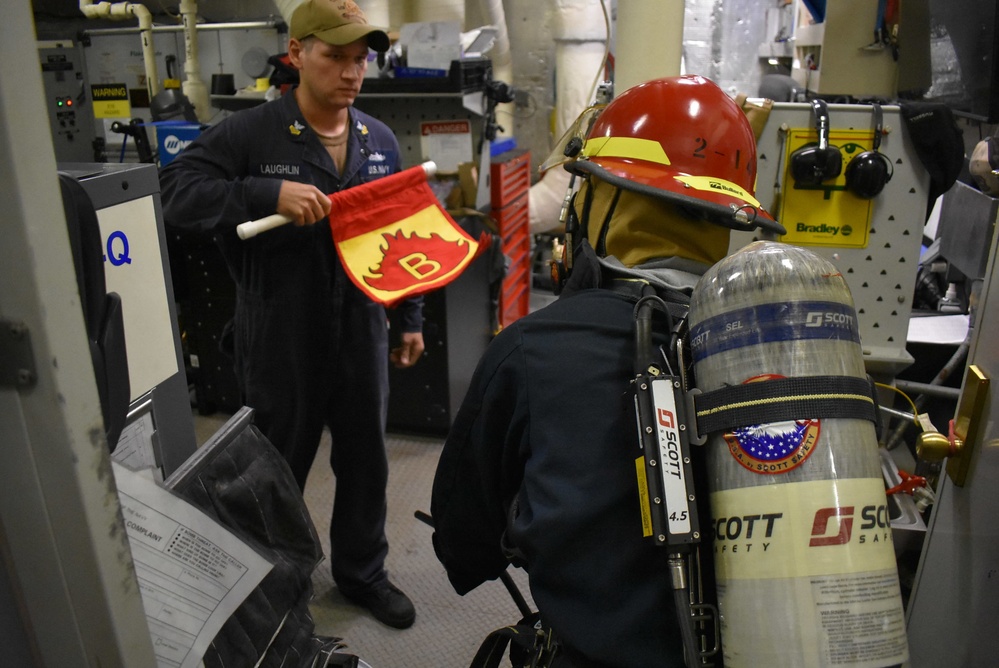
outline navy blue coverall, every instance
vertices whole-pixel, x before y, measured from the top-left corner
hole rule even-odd
[[[160,176],[164,214],[168,226],[213,232],[238,290],[232,327],[235,374],[245,404],[255,410],[255,424],[284,456],[303,490],[325,424],[332,435],[331,465],[336,478],[336,491],[330,527],[332,574],[344,594],[367,592],[387,580],[384,563],[388,548],[385,530],[388,466],[384,440],[388,398],[388,335],[385,309],[360,292],[347,277],[335,251],[329,226],[322,221],[310,226],[285,225],[244,241],[235,234],[237,224],[275,213],[282,179],[312,184],[328,194],[400,171],[400,147],[390,128],[376,119],[350,107],[348,148],[343,174],[338,174],[330,155],[305,121],[291,92],[277,100],[243,111],[206,130],[163,169]],[[404,331],[421,331],[422,300],[414,299],[400,305]]]
[[[543,621],[562,643],[561,656],[553,665],[575,668],[683,668],[682,644],[664,551],[643,535],[635,461],[641,454],[629,381],[633,377],[635,353],[635,300],[604,286],[591,251],[589,256],[576,256],[572,277],[557,301],[514,322],[493,339],[479,363],[444,446],[432,489],[431,511],[435,527],[433,545],[455,591],[461,595],[496,577],[509,565],[512,547],[526,565],[531,592]],[[665,325],[657,320],[655,341],[666,341]],[[687,293],[698,276],[690,274]]]

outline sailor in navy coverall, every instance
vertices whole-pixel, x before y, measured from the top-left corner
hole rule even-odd
[[[369,596],[402,594],[389,583],[384,565],[388,547],[385,531],[388,466],[384,437],[387,416],[389,343],[385,308],[356,289],[339,261],[325,217],[331,208],[325,195],[400,171],[400,145],[384,123],[351,107],[353,97],[348,90],[341,112],[346,110],[346,152],[339,170],[314,121],[331,117],[307,112],[349,88],[357,95],[369,52],[364,38],[340,47],[314,37],[310,52],[305,36],[289,45],[290,56],[300,60],[302,84],[279,99],[241,112],[208,129],[160,173],[165,221],[175,227],[212,231],[238,290],[232,327],[235,373],[245,404],[255,411],[255,424],[284,456],[303,490],[325,425],[332,436],[331,466],[336,477],[336,492],[330,528],[332,574],[342,594],[370,608]],[[398,366],[413,364],[422,352],[422,299],[413,299],[401,304],[403,346],[391,353]],[[236,224],[283,212],[295,221],[244,241],[237,238]],[[313,197],[295,211],[284,205],[284,187]],[[402,628],[412,623],[412,605],[400,614],[379,620]]]

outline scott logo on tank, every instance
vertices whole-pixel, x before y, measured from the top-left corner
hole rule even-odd
[[[819,509],[815,514],[811,534],[810,547],[816,547],[847,544],[851,541],[855,506],[845,507],[832,507]],[[858,544],[885,542],[891,540],[891,536],[887,505],[868,505],[861,510],[862,523],[859,530],[869,532],[860,534]],[[833,535],[828,535],[830,521],[839,517],[839,531]],[[872,528],[879,530],[871,532]]]

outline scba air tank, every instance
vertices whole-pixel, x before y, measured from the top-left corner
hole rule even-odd
[[[795,420],[755,424],[709,435],[707,457],[712,517],[710,526],[716,570],[725,667],[882,667],[903,664],[908,655],[902,604],[875,427],[871,420],[801,416]],[[688,315],[696,386],[702,392],[782,378],[827,376],[866,378],[853,300],[843,277],[831,263],[803,248],[762,240],[749,245],[713,266],[695,286]]]

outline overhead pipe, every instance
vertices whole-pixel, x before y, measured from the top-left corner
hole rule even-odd
[[[274,3],[285,22],[290,25],[291,16],[295,8],[302,3],[303,0],[274,0]]]
[[[560,138],[574,122],[581,112],[594,102],[597,85],[603,76],[607,45],[610,40],[610,21],[606,4],[600,0],[553,0],[553,35],[555,42],[555,66],[556,78],[555,105],[555,137]],[[547,171],[540,180],[531,187],[529,193],[529,228],[532,234],[555,231],[559,224],[560,213],[570,182],[570,174],[561,168],[555,168]]]
[[[276,19],[268,19],[266,20],[224,23],[203,23],[196,26],[197,31],[219,31],[240,30],[273,29],[283,24],[284,21]],[[81,34],[88,37],[133,34],[139,32],[139,28],[100,28],[81,31]],[[159,25],[151,28],[151,33],[158,33],[179,32],[184,30],[184,26]]]
[[[392,26],[390,2],[387,0],[360,0],[358,4],[366,16],[369,24],[383,28],[388,32]]]
[[[630,0],[618,3],[616,22],[616,34],[622,37],[615,40],[615,92],[619,93],[635,85],[656,78],[681,75],[685,0]]]
[[[201,77],[196,29],[197,17],[197,3],[193,0],[181,0],[180,5],[185,42],[185,61],[184,65],[185,79],[182,84],[182,91],[194,108],[197,118],[202,122],[207,122],[213,115],[210,98],[207,86]]]
[[[152,15],[146,7],[140,4],[120,2],[120,3],[100,2],[94,5],[93,0],[80,0],[79,7],[84,16],[90,19],[104,18],[114,20],[137,19],[139,26],[142,45],[143,60],[145,69],[147,90],[150,100],[160,91],[158,74],[156,65],[152,31]]]
[[[491,62],[493,79],[513,85],[512,61],[508,29],[502,0],[481,0],[481,7],[487,24],[492,25],[496,30],[495,42],[489,52]],[[512,121],[514,105],[510,103],[504,103],[496,105],[496,111],[511,119],[511,122],[501,123],[497,131],[497,136],[510,136],[514,130]]]
[[[459,23],[459,29],[463,30],[465,21],[465,0],[414,0],[405,3],[409,20],[415,22],[428,22],[455,21]]]

